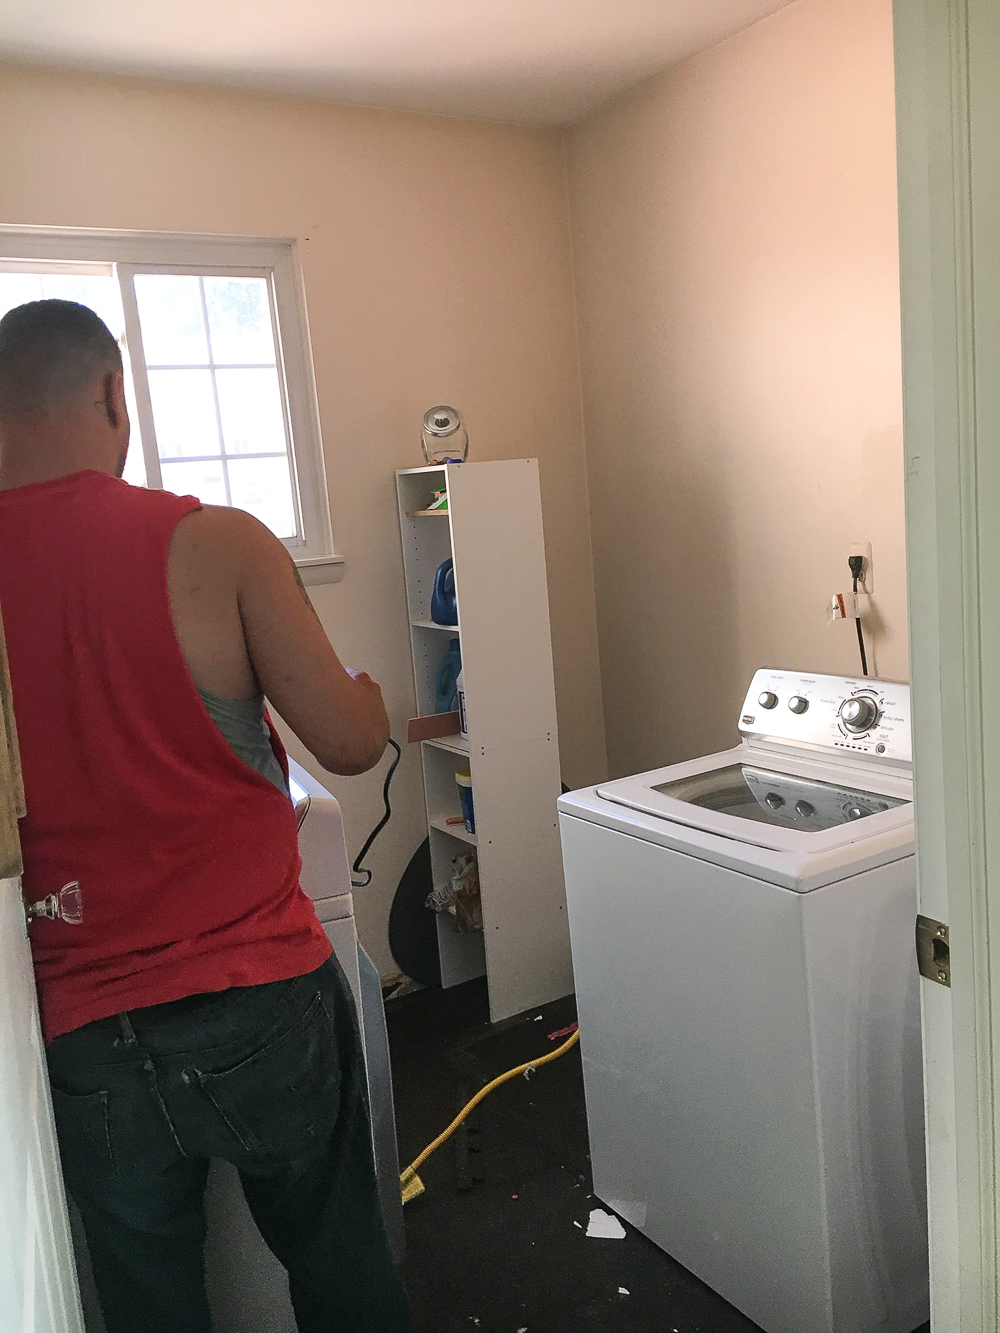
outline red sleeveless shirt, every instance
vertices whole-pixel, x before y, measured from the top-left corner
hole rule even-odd
[[[28,812],[21,824],[25,895],[34,901],[78,881],[83,908],[80,925],[39,919],[32,926],[32,946],[46,1041],[102,1016],[205,992],[292,978],[321,965],[331,948],[300,885],[296,822],[291,801],[236,756],[208,715],[187,669],[170,617],[166,572],[168,550],[177,522],[200,506],[197,499],[135,488],[99,472],[86,473],[0,492],[0,608],[5,626]],[[276,754],[288,772],[284,749],[272,731]]]

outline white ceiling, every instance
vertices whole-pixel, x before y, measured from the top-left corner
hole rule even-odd
[[[360,104],[531,124],[571,123],[641,80],[781,9],[792,0],[0,0],[0,60],[201,82],[317,96]]]

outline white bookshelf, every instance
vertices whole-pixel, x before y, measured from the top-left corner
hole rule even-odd
[[[455,853],[476,847],[485,924],[482,933],[458,934],[448,913],[437,916],[443,986],[487,975],[491,1017],[496,1022],[571,992],[573,984],[556,811],[560,777],[546,577],[537,459],[414,468],[396,473],[417,714],[435,712],[435,673],[452,637],[460,640],[470,734],[420,743],[434,884],[446,882]],[[430,620],[430,600],[436,569],[450,555],[454,561],[458,606],[457,626],[442,627]],[[471,771],[477,834],[447,822],[461,813],[454,773],[464,766]],[[447,489],[448,512],[408,516],[428,506],[433,490]]]

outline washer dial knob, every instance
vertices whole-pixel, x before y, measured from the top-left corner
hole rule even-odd
[[[790,698],[788,706],[793,713],[801,715],[806,712],[809,706],[808,699],[800,695],[795,695]]]
[[[778,697],[773,691],[764,691],[759,696],[758,702],[759,706],[767,710],[773,709],[778,704]]]
[[[848,699],[840,706],[839,715],[847,730],[855,734],[865,733],[874,725],[878,718],[878,707],[875,700],[867,696],[858,696]]]

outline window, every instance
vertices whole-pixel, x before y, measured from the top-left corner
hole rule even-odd
[[[239,507],[253,513],[283,541],[301,566],[321,568],[335,564],[302,291],[292,242],[215,237],[186,237],[0,228],[0,315],[26,301],[54,297],[78,301],[96,310],[122,344],[133,435],[125,477],[130,482],[197,496],[206,503]]]

